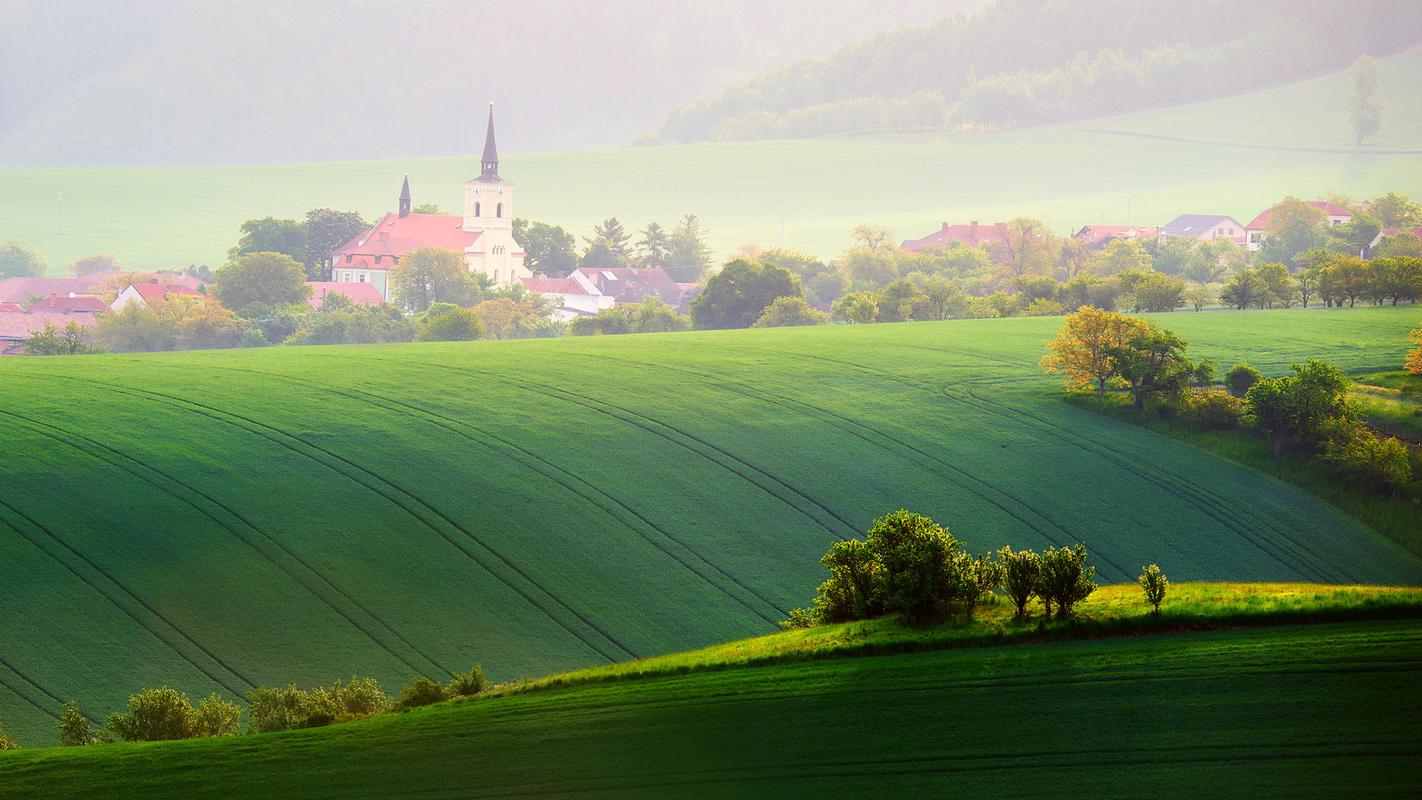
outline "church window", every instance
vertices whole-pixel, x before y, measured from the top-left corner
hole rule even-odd
[[[499,280],[499,271],[494,269],[493,274],[493,280],[496,284]]]
[[[496,218],[502,218],[502,214],[503,204],[499,202],[496,207]]]
[[[478,218],[481,214],[481,204],[477,201],[474,206],[474,216]]]

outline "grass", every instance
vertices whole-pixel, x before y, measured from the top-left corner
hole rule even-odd
[[[990,609],[970,628],[904,629],[886,620],[787,633],[641,662],[637,671],[596,669],[523,689],[325,728],[229,739],[35,750],[0,754],[0,797],[377,797],[485,797],[574,795],[588,797],[879,796],[955,792],[1011,797],[1063,796],[1137,797],[1143,784],[1168,797],[1216,784],[1263,797],[1413,796],[1422,785],[1415,771],[1422,707],[1412,689],[1422,669],[1422,591],[1306,585],[1176,585],[1158,622],[1143,614],[1137,587],[1108,587],[1081,607],[1098,622],[1163,627],[1275,622],[1269,630],[1246,627],[1178,635],[1045,642],[1032,647],[953,647],[954,643],[1005,625],[999,608]],[[863,645],[886,645],[875,655]]]
[[[1422,377],[1402,371],[1392,371],[1358,377],[1356,386],[1351,397],[1358,407],[1364,419],[1373,427],[1416,445],[1422,445]]]
[[[836,537],[856,535],[886,511],[905,505],[941,520],[974,550],[1086,541],[1104,582],[1132,581],[1144,563],[1157,562],[1176,580],[1418,584],[1420,559],[1302,490],[1167,437],[1062,403],[1057,382],[1035,364],[1061,320],[1042,318],[524,341],[5,360],[0,366],[0,435],[8,455],[0,464],[0,600],[10,620],[0,633],[0,720],[25,743],[48,742],[59,703],[73,697],[101,719],[137,687],[157,684],[240,697],[254,685],[325,683],[358,672],[398,687],[420,672],[439,677],[481,661],[498,682],[688,649],[771,631],[787,609],[807,603],[823,573],[816,560]],[[1167,321],[1198,354],[1276,372],[1305,357],[1322,354],[1359,373],[1401,362],[1415,308],[1172,314]]]
[[[1341,73],[1290,86],[1198,104],[990,135],[836,139],[666,146],[528,154],[506,153],[502,172],[517,185],[516,214],[563,225],[579,235],[590,235],[594,224],[614,214],[634,229],[654,220],[666,225],[685,212],[698,213],[710,231],[713,247],[724,255],[745,242],[787,244],[828,258],[844,250],[852,227],[865,222],[887,225],[905,239],[928,234],[944,220],[993,222],[1025,214],[1042,218],[1059,233],[1089,223],[1163,224],[1180,213],[1227,213],[1245,223],[1286,194],[1310,197],[1337,190],[1365,197],[1392,189],[1415,193],[1422,180],[1422,159],[1404,150],[1422,150],[1422,103],[1414,76],[1422,67],[1422,50],[1380,61],[1389,108],[1377,146],[1357,153],[1347,146],[1346,76]],[[79,257],[105,251],[132,267],[174,267],[194,263],[221,264],[246,218],[299,215],[316,206],[355,209],[372,219],[393,208],[403,173],[409,173],[416,202],[459,208],[463,184],[478,166],[473,150],[469,157],[281,165],[127,167],[0,170],[0,241],[16,239],[43,252],[56,272]],[[1163,134],[1193,141],[1153,139]]]

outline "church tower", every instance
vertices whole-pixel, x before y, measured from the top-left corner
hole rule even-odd
[[[466,251],[466,261],[471,271],[484,273],[493,279],[496,285],[508,285],[533,274],[524,267],[524,253],[513,237],[513,184],[500,177],[493,113],[493,103],[490,102],[485,142],[481,159],[481,175],[466,182],[462,229],[468,232],[479,232],[479,237]]]
[[[399,218],[404,218],[409,216],[411,212],[411,196],[408,178],[405,174],[403,185],[399,198]]]

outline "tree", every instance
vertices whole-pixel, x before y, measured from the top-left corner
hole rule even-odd
[[[420,707],[443,701],[449,699],[449,694],[446,688],[438,682],[425,676],[419,676],[401,691],[399,702],[399,707],[405,709]]]
[[[1097,587],[1093,580],[1096,567],[1086,565],[1087,550],[1083,544],[1049,548],[1041,554],[1041,575],[1038,592],[1045,602],[1056,603],[1058,618],[1067,619],[1072,618],[1076,604],[1086,599]]]
[[[1146,312],[1171,312],[1185,303],[1186,284],[1183,280],[1150,270],[1133,283],[1130,290],[1136,300],[1137,309]]]
[[[1138,582],[1142,588],[1147,602],[1153,606],[1154,612],[1158,617],[1160,611],[1160,606],[1165,597],[1169,582],[1167,577],[1155,563],[1145,566],[1142,573],[1138,578]]]
[[[319,208],[308,211],[305,217],[307,236],[303,266],[308,279],[314,281],[329,281],[331,272],[331,257],[335,250],[353,238],[369,229],[370,225],[356,212]]]
[[[835,319],[839,319],[852,324],[862,324],[871,323],[876,319],[878,312],[877,297],[874,292],[864,291],[847,293],[834,302],[832,309],[832,315]]]
[[[25,343],[25,354],[35,356],[80,355],[104,352],[95,340],[91,329],[72,321],[61,328],[49,323],[42,331],[32,335]]]
[[[1274,457],[1282,455],[1284,444],[1296,437],[1319,439],[1330,426],[1353,418],[1354,413],[1348,402],[1348,391],[1351,381],[1336,365],[1314,359],[1302,365],[1292,364],[1293,376],[1260,379],[1245,394],[1246,412],[1255,425],[1272,437]]]
[[[525,265],[532,271],[539,274],[558,276],[565,275],[577,266],[576,238],[561,227],[518,218],[513,221],[513,236],[525,253]]]
[[[1409,332],[1409,339],[1415,346],[1409,353],[1405,362],[1405,369],[1413,375],[1422,375],[1422,327]]]
[[[1047,229],[1041,221],[1031,218],[1019,217],[1011,220],[1005,224],[1004,240],[997,248],[997,260],[1006,267],[1009,276],[1016,277],[1029,274],[1047,274],[1057,259],[1062,246],[1060,238]]]
[[[1064,374],[1066,387],[1070,390],[1080,389],[1095,384],[1098,396],[1104,397],[1107,383],[1118,378],[1118,366],[1112,350],[1122,347],[1136,337],[1149,332],[1149,326],[1143,320],[1087,306],[1067,316],[1064,326],[1054,341],[1048,343],[1048,351],[1041,360],[1041,367],[1052,374]]]
[[[882,248],[875,250],[862,246],[854,246],[847,250],[840,259],[839,267],[849,278],[852,286],[861,290],[881,287],[898,277],[898,252]]]
[[[448,214],[436,203],[423,203],[412,207],[411,212],[413,214],[444,215]]]
[[[488,335],[494,339],[520,338],[535,335],[546,320],[545,310],[540,306],[536,296],[526,295],[517,300],[507,297],[495,298],[478,303],[470,309],[483,323]]]
[[[610,268],[624,267],[631,263],[629,248],[631,236],[626,231],[623,224],[614,216],[595,226],[593,238],[585,238],[587,246],[582,262],[586,266]]]
[[[1276,303],[1285,308],[1291,307],[1297,300],[1299,295],[1298,284],[1291,275],[1287,266],[1277,262],[1267,262],[1259,265],[1256,271],[1265,284],[1268,295],[1267,304],[1271,307]]]
[[[1219,267],[1218,259],[1211,259],[1208,255],[1203,258],[1199,257],[1200,243],[1196,240],[1183,237],[1173,237],[1169,238],[1157,237],[1146,244],[1145,248],[1151,256],[1155,269],[1165,274],[1176,275],[1198,282],[1205,283],[1217,280],[1222,276],[1215,272]],[[1191,267],[1196,264],[1207,265],[1208,269],[1204,275],[1190,274]]]
[[[414,322],[393,306],[373,307],[362,305],[344,309],[334,309],[305,314],[285,341],[286,345],[362,344],[411,341],[415,332]]]
[[[469,301],[472,288],[471,279],[462,253],[454,250],[430,247],[407,253],[390,273],[391,298],[408,312],[419,313],[439,302],[461,304]]]
[[[1296,266],[1296,257],[1301,253],[1324,246],[1328,240],[1328,217],[1323,211],[1295,197],[1288,197],[1271,208],[1265,238],[1259,252],[1260,259],[1267,262],[1281,262],[1289,266]]]
[[[882,248],[893,248],[893,232],[889,228],[870,224],[862,224],[855,227],[851,235],[855,243],[872,251],[876,251]]]
[[[43,275],[46,267],[44,259],[36,252],[22,246],[14,241],[9,241],[0,246],[0,280],[15,277],[26,277]]]
[[[1263,376],[1259,371],[1246,363],[1240,362],[1235,365],[1226,373],[1225,384],[1229,391],[1236,396],[1244,396],[1252,386],[1259,382]]]
[[[305,301],[310,291],[305,282],[306,277],[301,265],[288,255],[272,252],[255,252],[241,255],[219,268],[214,275],[212,295],[226,307],[239,313],[249,309],[293,304]]]
[[[701,226],[699,219],[694,214],[686,214],[671,233],[667,271],[675,281],[687,283],[698,281],[712,265],[712,250],[705,240],[707,233]]]
[[[478,316],[468,309],[452,306],[442,309],[437,313],[426,316],[415,336],[415,341],[427,342],[434,341],[468,341],[484,338],[486,332],[483,323]]]
[[[130,710],[128,714],[117,713],[110,716],[104,725],[107,733],[125,741],[158,741],[191,738],[193,729],[193,709],[187,695],[170,688],[164,687],[155,689],[144,689],[129,697],[128,704]]]
[[[8,751],[21,749],[19,744],[12,739],[0,724],[0,751]]]
[[[628,317],[631,330],[638,333],[651,332],[668,332],[688,330],[691,326],[691,320],[685,315],[678,312],[658,297],[649,295],[639,303],[622,306]]]
[[[64,703],[59,717],[56,722],[56,728],[58,735],[58,743],[62,746],[82,746],[90,744],[93,740],[93,727],[88,717],[84,715],[75,701],[71,700]]]
[[[112,255],[99,254],[80,258],[70,265],[70,273],[76,276],[86,276],[112,273],[121,271],[121,265]]]
[[[247,323],[230,310],[206,297],[179,296],[171,298],[159,314],[173,321],[175,338],[174,347],[181,350],[229,348],[238,346],[249,329]]]
[[[952,280],[941,275],[924,275],[920,273],[912,273],[907,277],[917,285],[919,296],[914,302],[913,319],[941,320],[966,316],[969,299],[967,295],[959,285]]]
[[[229,260],[245,254],[261,252],[272,252],[283,253],[298,261],[304,261],[306,257],[308,233],[306,222],[288,219],[279,219],[270,216],[259,219],[249,219],[240,226],[241,235],[236,246],[228,252]]]
[[[1153,268],[1152,258],[1143,248],[1140,242],[1134,239],[1114,238],[1091,259],[1091,268],[1094,273],[1107,276],[1129,271],[1147,271]]]
[[[819,563],[829,571],[829,578],[818,587],[815,603],[815,616],[822,622],[841,622],[875,617],[884,614],[883,569],[869,543],[855,538],[834,542]]]
[[[1187,287],[1182,298],[1197,312],[1202,311],[1204,307],[1211,305],[1219,300],[1222,287],[1214,284],[1198,284]]]
[[[1065,240],[1058,256],[1057,264],[1061,280],[1069,280],[1076,275],[1088,269],[1092,262],[1094,254],[1089,244],[1083,239],[1072,237]]]
[[[692,301],[691,310],[694,326],[699,329],[743,328],[751,326],[776,298],[802,296],[801,286],[798,278],[783,267],[740,260],[731,262],[709,279],[704,290]]]
[[[1037,589],[1041,574],[1041,561],[1038,553],[1028,550],[1014,552],[1010,546],[1005,546],[998,552],[998,560],[1003,568],[1003,585],[1016,610],[1016,616],[1020,618],[1026,616],[1026,606]]]
[[[940,618],[946,610],[946,604],[961,593],[957,577],[951,567],[959,548],[958,543],[951,533],[926,516],[901,509],[874,521],[865,540],[882,569],[884,606],[885,613],[902,613],[908,620],[916,622]]]
[[[488,688],[489,684],[481,665],[476,663],[468,672],[458,672],[454,674],[447,688],[447,693],[452,697],[467,697],[476,695]]]
[[[1245,269],[1232,275],[1224,286],[1220,294],[1220,300],[1242,311],[1254,305],[1261,307],[1270,299],[1269,287],[1256,269]]]
[[[1321,268],[1319,282],[1319,293],[1327,303],[1341,307],[1345,299],[1352,308],[1359,297],[1364,297],[1371,285],[1370,271],[1363,260],[1355,256],[1335,255]]]
[[[638,256],[637,261],[640,266],[646,268],[663,268],[667,266],[670,252],[670,237],[664,229],[655,222],[651,222],[641,233],[641,238],[637,243]]]
[[[1116,373],[1127,385],[1136,409],[1141,410],[1147,397],[1154,395],[1175,395],[1190,385],[1195,373],[1195,366],[1185,355],[1186,344],[1173,332],[1152,327],[1135,336],[1124,345],[1108,348],[1108,354],[1115,363]]]
[[[1349,116],[1355,136],[1355,147],[1360,148],[1364,140],[1376,134],[1381,127],[1385,102],[1383,97],[1379,72],[1376,62],[1368,55],[1361,55],[1351,65],[1349,71],[1351,90],[1348,100]]]
[[[189,737],[199,737],[238,736],[241,711],[240,706],[213,693],[199,703],[191,712],[189,722]]]
[[[813,308],[800,296],[784,296],[776,299],[770,304],[752,326],[757,328],[803,326],[828,324],[830,316]]]
[[[177,328],[175,320],[168,316],[160,314],[140,304],[132,303],[119,311],[102,315],[95,330],[96,338],[102,346],[113,352],[155,352],[173,350],[177,345]]]
[[[921,308],[925,300],[914,283],[906,279],[900,279],[889,282],[877,292],[878,322],[891,322],[906,321],[912,318],[913,309],[917,303]]]
[[[1377,219],[1382,228],[1404,229],[1422,225],[1422,205],[1412,201],[1408,196],[1392,191],[1373,199],[1368,204],[1368,213]]]

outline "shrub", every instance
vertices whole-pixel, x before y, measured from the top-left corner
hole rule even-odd
[[[19,744],[12,739],[4,729],[3,725],[0,725],[0,751],[12,750],[16,750],[20,749]]]
[[[1243,400],[1225,391],[1217,389],[1203,389],[1184,393],[1181,409],[1182,416],[1189,422],[1199,427],[1220,430],[1235,428],[1240,424],[1245,408]]]
[[[789,611],[786,619],[778,623],[781,630],[810,629],[820,622],[817,613],[810,609],[796,608]]]
[[[265,688],[255,689],[249,696],[250,730],[261,733],[281,731],[304,726],[310,702],[307,694],[292,684],[283,689]]]
[[[482,692],[489,686],[481,665],[475,664],[468,673],[455,673],[447,688],[448,695],[455,697],[465,697],[477,695]]]
[[[444,686],[428,677],[420,676],[402,690],[399,702],[400,707],[406,709],[424,706],[443,701],[449,698],[449,694]]]
[[[300,728],[319,727],[337,722],[389,711],[394,703],[374,678],[353,677],[347,682],[336,681],[327,687],[318,687],[308,692],[291,685],[283,689],[259,688],[250,695],[251,731],[268,732]]]
[[[58,735],[58,743],[62,746],[81,746],[90,744],[93,739],[93,729],[90,721],[79,708],[76,702],[71,700],[64,704],[56,724]]]
[[[951,533],[926,516],[900,509],[875,521],[869,532],[867,542],[883,570],[884,610],[889,613],[900,612],[911,621],[923,621],[943,616],[947,603],[958,596],[964,580],[954,569],[959,545]]]
[[[1412,477],[1412,465],[1407,447],[1394,437],[1381,438],[1364,426],[1354,422],[1342,422],[1330,429],[1324,441],[1323,458],[1334,465],[1337,470],[1347,476],[1364,481],[1382,491],[1393,491],[1409,483]]]
[[[954,572],[960,579],[959,593],[964,603],[967,614],[970,618],[976,606],[983,597],[989,594],[1002,583],[1004,571],[1002,563],[993,560],[991,554],[975,557],[960,552],[954,562]]]
[[[1233,366],[1226,374],[1225,383],[1231,393],[1238,397],[1244,396],[1250,388],[1262,379],[1262,374],[1256,369],[1245,363],[1241,362]]]
[[[999,551],[998,558],[1003,570],[1002,583],[1016,608],[1016,617],[1026,616],[1026,606],[1037,589],[1041,573],[1041,560],[1038,554],[1029,550],[1014,552],[1010,546],[1005,546]]]
[[[483,322],[468,309],[456,307],[438,314],[428,315],[416,333],[414,339],[421,342],[448,341],[466,341],[477,340],[485,337],[485,327]]]
[[[130,714],[116,713],[110,716],[105,726],[112,735],[124,741],[158,741],[190,738],[193,734],[193,708],[187,695],[171,688],[163,687],[154,689],[144,689],[131,696],[128,702]]]
[[[1042,569],[1038,592],[1050,614],[1051,603],[1056,603],[1057,617],[1065,619],[1072,616],[1075,605],[1090,595],[1097,586],[1092,580],[1096,568],[1085,564],[1087,552],[1083,544],[1056,548],[1049,548],[1041,555]]]
[[[234,736],[239,733],[241,710],[239,706],[213,693],[205,699],[190,713],[189,736],[200,737]]]
[[[1169,582],[1167,577],[1155,563],[1145,566],[1138,580],[1145,595],[1146,601],[1154,607],[1154,613],[1159,616],[1160,606],[1165,597]]]
[[[829,324],[830,316],[809,306],[803,297],[795,296],[785,296],[777,298],[769,304],[752,326],[757,328],[776,327],[807,326]]]
[[[818,587],[814,613],[820,622],[839,622],[872,617],[883,613],[882,570],[874,552],[866,541],[851,539],[833,543],[830,549],[819,562],[830,571],[830,577]]]

